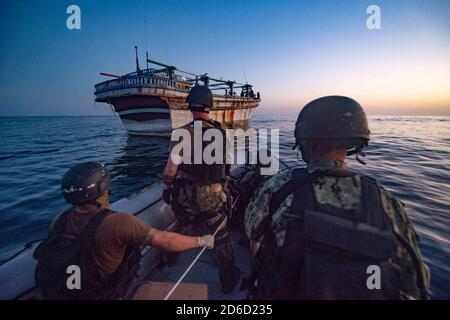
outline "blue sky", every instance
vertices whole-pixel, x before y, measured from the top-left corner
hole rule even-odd
[[[450,1],[229,1],[19,1],[1,0],[0,23],[0,115],[79,115],[112,114],[107,105],[94,104],[93,86],[104,79],[98,72],[121,74],[134,70],[134,44],[139,46],[142,66],[145,58],[145,33],[151,58],[166,61],[166,43],[168,63],[198,72],[207,72],[211,75],[243,81],[242,67],[245,67],[247,78],[261,94],[263,101],[258,113],[296,114],[305,103],[320,96],[332,94],[350,95],[360,101],[370,114],[450,114]],[[81,30],[67,30],[66,25],[66,9],[71,3],[81,7]],[[376,3],[381,9],[381,30],[366,29],[367,6]]]

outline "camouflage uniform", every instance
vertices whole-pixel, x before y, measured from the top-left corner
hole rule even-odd
[[[361,205],[361,190],[360,177],[357,175],[353,177],[320,177],[317,182],[313,184],[313,189],[318,202],[344,209],[356,209]],[[292,169],[273,176],[256,190],[247,207],[245,214],[245,228],[248,238],[259,243],[262,239],[255,239],[253,235],[258,225],[269,212],[269,206],[271,195],[292,178]],[[423,278],[428,289],[429,283],[429,272],[427,267],[423,262],[418,243],[419,239],[405,211],[403,203],[395,198],[389,191],[381,188],[381,196],[383,207],[393,224],[396,231],[407,239],[414,249],[421,263]],[[417,287],[417,275],[411,257],[404,248],[399,248],[393,262],[400,266],[402,270],[400,282],[402,291],[414,297],[419,295]],[[272,221],[272,228],[276,237],[277,246],[282,247],[284,243],[286,222],[282,215],[291,205],[293,196],[291,193],[281,204],[274,214]],[[326,170],[345,166],[344,162],[320,160],[310,162],[307,167],[308,172],[312,173],[318,170]]]
[[[226,216],[228,193],[222,184],[202,185],[183,179],[177,179],[174,184],[172,193],[173,197],[172,208],[178,220],[183,226],[186,232],[191,231],[196,232],[213,234],[222,223]],[[234,269],[234,258],[233,251],[226,223],[216,234],[215,239],[214,252],[221,282],[225,283],[230,280],[230,271]]]
[[[181,179],[176,179],[171,192],[172,196],[172,209],[177,219],[181,224],[183,229],[182,233],[196,232],[214,234],[227,216],[228,205],[230,196],[225,182],[213,183],[208,183],[190,180],[186,178],[187,174],[181,170]],[[225,284],[229,282],[233,282],[233,278],[236,268],[234,264],[234,255],[230,237],[228,230],[229,223],[227,221],[223,227],[219,230],[214,238],[214,253],[221,283]],[[191,124],[180,127],[189,130],[194,137]],[[207,126],[212,124],[205,123]]]
[[[190,140],[190,149],[195,151],[190,153],[191,161],[184,161],[183,157],[184,149],[180,150],[181,164],[175,164],[174,158],[178,155],[172,153],[175,141],[180,137],[171,140],[170,155],[163,177],[163,181],[166,187],[162,194],[165,201],[172,204],[172,208],[177,218],[186,229],[193,226],[205,233],[215,234],[214,251],[223,292],[228,293],[233,289],[239,278],[239,271],[234,265],[234,257],[226,221],[227,201],[229,197],[224,184],[227,177],[227,170],[226,161],[215,161],[211,163],[205,159],[199,164],[195,156],[197,151],[205,151],[209,143],[202,138],[208,131],[213,134],[215,143],[217,130],[225,137],[225,129],[221,123],[213,120],[207,115],[213,106],[213,95],[203,78],[204,86],[197,85],[192,87],[186,99],[188,109],[192,111],[193,121],[173,131],[172,135],[181,130],[187,130],[190,134],[189,138],[182,135],[182,139]],[[180,173],[181,179],[175,180],[171,192],[168,187],[172,184],[177,172]],[[214,147],[214,155],[223,156],[225,152],[219,153]],[[222,151],[226,150],[226,140],[223,139]],[[202,149],[196,149],[196,144],[201,143]]]

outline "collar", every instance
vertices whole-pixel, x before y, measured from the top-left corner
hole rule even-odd
[[[79,214],[96,213],[97,213],[105,209],[107,209],[110,207],[108,206],[97,206],[93,204],[85,204],[81,207],[78,206],[74,208],[74,211]]]
[[[193,119],[196,120],[210,120],[209,114],[204,112],[197,112],[193,115]]]
[[[332,169],[341,168],[346,168],[346,165],[344,161],[340,160],[311,160],[307,165],[307,170],[310,174],[316,171],[324,171]]]

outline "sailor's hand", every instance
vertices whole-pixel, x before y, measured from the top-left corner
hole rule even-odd
[[[164,201],[167,205],[170,205],[171,203],[171,194],[170,189],[164,189],[162,195],[162,197]]]
[[[201,247],[205,247],[208,249],[213,249],[214,247],[214,237],[211,235],[203,235],[205,236],[198,237],[198,246]]]

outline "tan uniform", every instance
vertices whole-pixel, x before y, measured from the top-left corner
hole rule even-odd
[[[122,261],[127,245],[141,245],[145,243],[149,234],[151,227],[132,215],[125,213],[116,212],[107,216],[99,225],[94,237],[94,245],[91,249],[93,260],[104,273],[109,274],[113,273]],[[87,224],[92,216],[103,209],[98,209],[94,211],[86,212],[82,212],[75,209],[68,214],[64,231],[64,234],[72,235],[76,235],[80,234]]]

